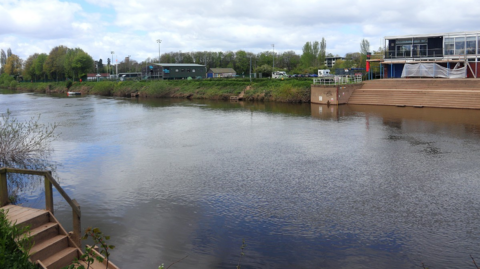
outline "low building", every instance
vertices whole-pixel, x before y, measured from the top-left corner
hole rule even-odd
[[[385,54],[383,60],[369,60],[380,62],[384,78],[416,77],[451,78],[477,78],[480,71],[479,59],[480,55],[480,31],[478,32],[459,32],[432,34],[416,35],[391,36],[385,37]]]
[[[149,79],[185,79],[189,78],[196,79],[202,79],[206,78],[206,69],[205,65],[201,65],[192,63],[179,64],[173,63],[152,63],[142,68],[142,76],[143,78],[147,77]]]
[[[107,73],[98,73],[100,74],[94,73],[88,73],[87,76],[87,81],[96,81],[98,76],[99,79],[106,79],[110,77],[111,76]]]
[[[232,68],[211,68],[207,73],[207,77],[210,78],[228,78],[235,77],[236,75],[236,71]]]

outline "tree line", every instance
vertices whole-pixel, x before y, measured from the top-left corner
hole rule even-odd
[[[49,54],[43,53],[36,53],[23,60],[12,52],[10,48],[5,52],[2,48],[0,52],[1,72],[15,77],[22,76],[24,80],[35,81],[48,80],[63,80],[67,78],[76,79],[84,77],[89,73],[115,73],[114,69],[118,68],[118,72],[139,72],[147,65],[151,63],[194,63],[206,65],[207,69],[214,68],[233,68],[238,75],[248,75],[251,71],[255,73],[271,74],[273,70],[273,61],[275,61],[275,70],[282,70],[292,73],[302,74],[317,73],[317,69],[327,69],[325,62],[326,57],[335,57],[331,53],[327,53],[327,43],[324,37],[320,41],[306,42],[302,49],[302,54],[298,55],[293,51],[276,52],[272,51],[265,51],[258,53],[254,53],[243,50],[221,52],[223,51],[170,52],[162,54],[160,58],[149,58],[141,62],[132,60],[128,57],[118,63],[116,68],[109,57],[105,66],[102,59],[94,61],[92,57],[80,48],[71,48],[61,45],[53,48]],[[364,38],[360,44],[360,52],[347,53],[344,60],[337,60],[332,72],[338,68],[360,68],[365,67],[366,54],[370,49],[369,41]]]

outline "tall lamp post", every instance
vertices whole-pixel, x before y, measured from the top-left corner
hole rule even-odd
[[[160,46],[160,45],[162,41],[163,40],[158,39],[157,42],[159,45],[159,58],[158,62],[160,63],[161,62],[160,58],[161,60]]]
[[[274,49],[274,44],[272,44],[273,50],[273,61],[272,76],[273,76],[274,69],[274,65],[275,61],[274,62],[275,58]]]
[[[252,61],[252,55],[250,55],[250,65],[249,72],[250,80],[250,84],[252,81],[251,71]]]
[[[128,74],[130,72],[129,68],[130,64],[130,59],[131,55],[128,55],[127,71]]]
[[[111,51],[112,58],[111,59],[112,64],[114,61],[113,62],[113,57],[114,51]],[[111,72],[113,76],[113,65],[111,69],[112,69]]]

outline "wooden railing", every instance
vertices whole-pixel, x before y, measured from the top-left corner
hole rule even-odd
[[[52,184],[67,202],[71,206],[73,215],[73,234],[72,239],[77,246],[81,247],[81,212],[80,207],[75,199],[72,200],[53,177],[51,171],[41,171],[24,169],[8,168],[2,167],[0,170],[0,208],[6,205],[10,202],[9,200],[8,193],[7,176],[8,173],[37,175],[44,177],[45,191],[45,206],[46,210],[54,214],[53,191]]]

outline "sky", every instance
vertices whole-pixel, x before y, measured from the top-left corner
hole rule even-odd
[[[269,0],[217,1],[177,0],[173,1],[153,0],[0,0],[0,48],[5,51],[9,48],[23,59],[35,53],[49,53],[54,46],[80,47],[96,60],[111,58],[111,50],[119,61],[130,55],[133,60],[142,61],[148,58],[158,57],[158,53],[174,52],[213,51],[234,51],[243,50],[256,53],[269,50],[277,52],[292,51],[301,54],[303,45],[308,41],[321,41],[322,37],[327,41],[327,53],[343,56],[347,53],[360,51],[361,39],[368,39],[372,50],[383,46],[384,36],[472,31],[480,31],[480,0],[392,0],[388,1],[366,0]],[[156,40],[161,40],[160,47]]]

